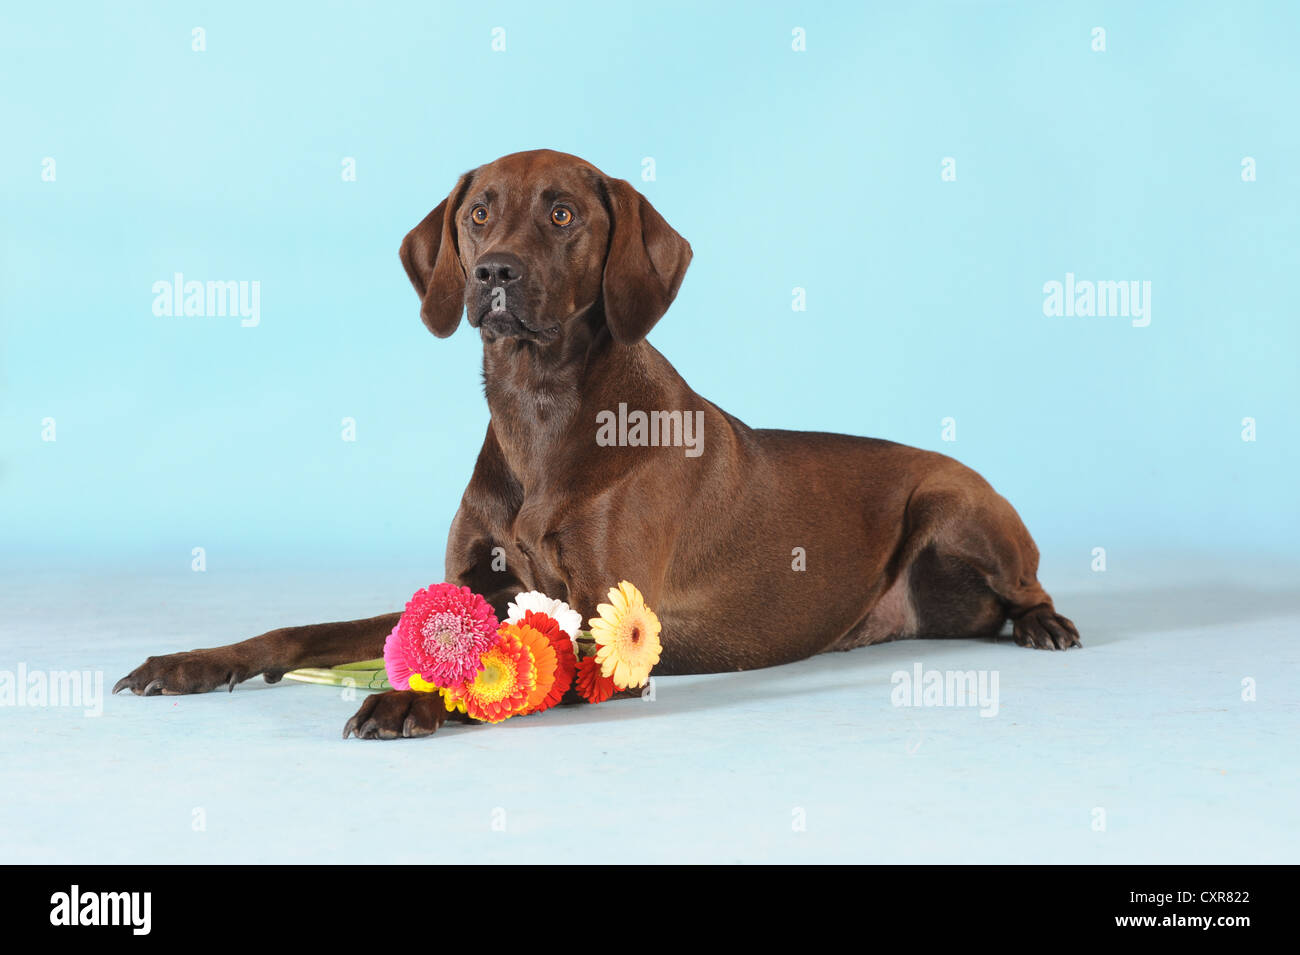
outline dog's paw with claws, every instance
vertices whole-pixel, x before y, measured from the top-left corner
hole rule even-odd
[[[388,739],[425,737],[433,734],[451,716],[440,693],[394,690],[369,695],[344,727],[343,738],[354,735],[359,739]]]
[[[136,695],[176,695],[201,693],[220,688],[230,690],[253,674],[247,663],[222,650],[193,650],[192,651],[161,656],[152,656],[129,674],[117,682],[113,689],[114,694],[123,689],[129,689]]]
[[[1074,647],[1081,647],[1079,632],[1073,622],[1046,607],[1038,607],[1026,613],[1013,622],[1013,639],[1018,645],[1031,648],[1064,650]]]

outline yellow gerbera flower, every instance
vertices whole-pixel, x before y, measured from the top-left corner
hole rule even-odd
[[[652,668],[659,660],[662,647],[659,639],[660,623],[657,617],[646,605],[642,593],[628,581],[621,581],[618,586],[609,590],[610,603],[597,606],[598,617],[589,619],[591,633],[598,646],[596,660],[600,665],[603,676],[612,678],[616,687],[623,689],[645,686]]]
[[[441,692],[446,706],[449,712],[458,712],[462,714],[467,714],[467,709],[466,704],[463,696],[455,688],[441,688]]]
[[[456,688],[443,688],[424,680],[418,673],[412,673],[409,678],[410,689],[415,691],[440,693],[444,699],[444,703],[448,711],[457,711],[463,714],[467,712],[465,702],[463,697]]]
[[[422,692],[437,692],[441,689],[436,685],[424,680],[419,673],[412,672],[409,678],[409,686],[411,690]]]

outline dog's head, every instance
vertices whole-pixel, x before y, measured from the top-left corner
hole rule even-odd
[[[462,175],[450,195],[404,238],[399,256],[420,298],[423,323],[439,338],[453,334],[464,311],[486,342],[507,339],[548,343],[562,337],[566,324],[599,309],[614,340],[625,345],[641,341],[674,300],[692,255],[690,246],[627,181],[610,178],[579,158],[545,149],[512,154]]]

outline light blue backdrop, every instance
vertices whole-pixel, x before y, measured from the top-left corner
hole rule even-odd
[[[427,334],[396,253],[403,234],[446,194],[460,172],[512,150],[545,146],[572,152],[637,185],[696,250],[680,298],[650,338],[701,393],[753,425],[864,433],[946,451],[977,468],[1018,506],[1049,561],[1085,570],[1097,545],[1118,561],[1149,553],[1297,555],[1297,225],[1300,221],[1299,7],[1282,4],[724,4],[572,4],[561,14],[534,4],[226,4],[6,5],[0,20],[1,369],[0,516],[5,564],[188,571],[192,547],[206,547],[209,568],[400,563],[440,575],[445,535],[486,426],[475,334],[465,328],[445,342]],[[152,284],[179,272],[191,279],[260,281],[260,320],[154,316]],[[1082,279],[1151,281],[1151,319],[1045,317],[1043,285],[1070,272]],[[793,288],[807,289],[807,312],[791,311]],[[341,440],[342,418],[356,419],[357,441]],[[657,180],[641,181],[643,158],[654,157]],[[1244,417],[1256,419],[1257,441],[1242,441]],[[1257,181],[1242,181],[1243,157],[1255,159]],[[956,442],[941,440],[943,418],[956,420]],[[794,28],[806,30],[806,52],[791,49]],[[942,180],[944,157],[955,159],[957,181]],[[356,182],[343,181],[344,157],[355,158]],[[205,30],[206,50],[192,50],[193,27]],[[493,51],[493,28],[504,27],[505,51]]]

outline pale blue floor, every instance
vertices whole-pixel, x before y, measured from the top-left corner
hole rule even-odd
[[[768,671],[659,680],[656,700],[567,708],[493,727],[448,727],[429,740],[344,743],[339,731],[358,704],[322,687],[256,682],[200,697],[107,698],[99,719],[65,708],[0,707],[0,862],[673,862],[677,861],[1294,862],[1300,860],[1297,754],[1300,749],[1300,604],[1294,569],[1232,570],[1191,562],[1121,579],[1106,574],[1044,577],[1061,610],[1078,622],[1086,647],[1066,654],[1024,650],[1009,642],[909,641],[838,654]],[[273,626],[386,612],[427,581],[405,572],[359,574],[8,575],[0,587],[0,669],[102,669],[105,690],[147,655],[240,639]],[[998,671],[1001,712],[982,719],[976,709],[892,707],[890,675],[918,662],[927,668]],[[1258,701],[1242,702],[1241,682],[1256,680]],[[1105,811],[1105,831],[1094,831],[1095,808]]]

